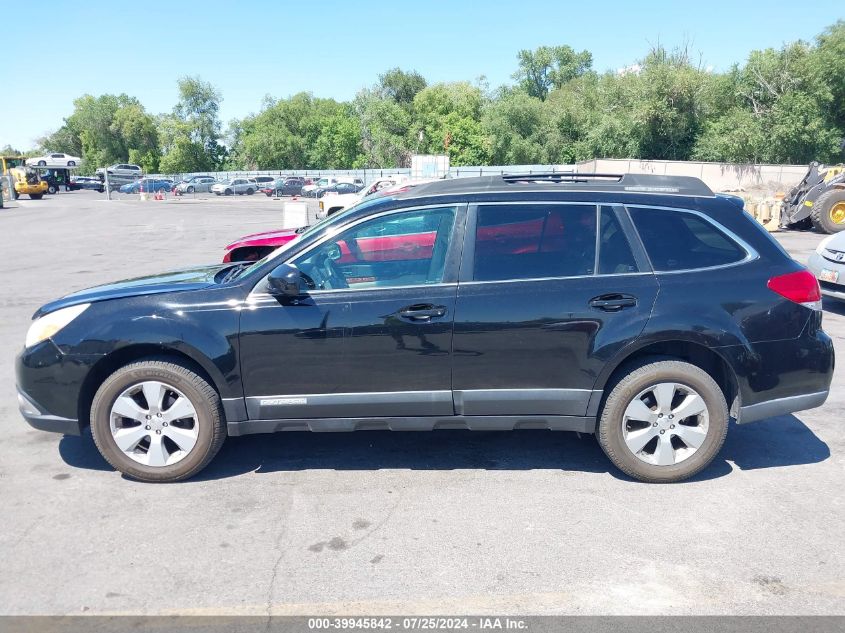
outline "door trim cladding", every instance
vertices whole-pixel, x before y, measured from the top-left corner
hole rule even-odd
[[[829,395],[829,390],[775,399],[740,407],[737,423],[742,424],[749,423],[777,416],[814,408],[822,406]]]
[[[506,431],[536,429],[558,431],[572,431],[584,433],[595,433],[595,419],[590,417],[545,415],[546,416],[436,416],[337,418],[280,419],[274,420],[250,420],[227,423],[227,429],[230,436],[288,431],[337,432],[348,432],[361,430],[422,431],[445,430]]]
[[[529,389],[485,389],[453,390],[454,397],[455,413],[460,416],[534,415],[571,416],[585,416],[593,391],[586,389],[557,389],[551,388]]]
[[[324,417],[336,417],[340,413],[344,414],[342,418],[354,418],[365,413],[388,416],[395,416],[398,408],[412,416],[448,416],[454,414],[452,392],[448,390],[430,391],[364,392],[352,393],[306,394],[289,394],[254,396],[246,396],[246,411],[250,420],[323,418]]]

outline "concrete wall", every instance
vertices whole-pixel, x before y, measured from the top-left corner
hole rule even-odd
[[[667,175],[686,175],[700,178],[715,191],[744,190],[764,196],[771,196],[778,192],[787,191],[803,177],[807,170],[807,165],[744,165],[723,163],[671,161],[651,161],[632,159],[596,159],[572,165],[526,165],[449,167],[448,172],[452,177],[488,176],[509,173],[577,172],[588,173],[637,173]],[[407,168],[390,169],[322,170],[246,171],[215,172],[210,174],[220,180],[235,177],[261,175],[346,176],[362,178],[368,183],[377,178],[392,174],[411,175],[411,170]],[[176,174],[177,179],[189,174]]]
[[[747,165],[724,163],[673,161],[652,161],[632,159],[598,159],[579,163],[576,168],[580,172],[613,173],[635,173],[665,175],[692,176],[700,178],[715,191],[724,191],[741,189],[758,191],[770,195],[780,191],[786,191],[799,182],[807,171],[808,165]]]

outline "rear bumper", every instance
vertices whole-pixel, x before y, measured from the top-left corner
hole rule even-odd
[[[813,408],[823,405],[830,391],[835,362],[833,343],[829,336],[821,329],[822,313],[814,311],[810,316],[801,335],[794,339],[749,344],[745,346],[733,346],[719,350],[732,367],[739,386],[740,406],[737,417],[738,423],[745,423]]]
[[[757,404],[740,407],[737,423],[741,424],[753,422],[768,418],[823,406],[830,392],[826,390],[820,392],[787,397],[761,402]]]
[[[34,428],[39,430],[77,436],[82,434],[82,426],[78,420],[51,415],[43,412],[43,408],[36,403],[25,393],[18,389],[17,397],[21,414],[28,424]]]

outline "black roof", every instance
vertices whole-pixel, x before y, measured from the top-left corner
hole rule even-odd
[[[696,177],[640,174],[551,173],[541,174],[510,174],[491,176],[445,179],[413,187],[403,195],[396,197],[412,197],[482,193],[555,192],[569,191],[668,194],[711,197],[715,194],[703,181]]]

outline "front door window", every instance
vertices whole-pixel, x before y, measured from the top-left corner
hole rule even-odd
[[[303,274],[307,285],[313,290],[355,289],[415,286],[441,283],[444,275],[446,256],[455,219],[455,210],[451,208],[419,210],[392,214],[372,219],[350,228],[298,258],[294,263]]]

